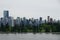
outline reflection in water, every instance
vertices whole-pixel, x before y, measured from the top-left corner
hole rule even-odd
[[[55,34],[47,33],[49,34],[43,33],[39,33],[35,34],[31,33],[23,34],[24,33],[20,34],[16,33],[18,34],[0,34],[0,40],[60,40],[60,34]]]

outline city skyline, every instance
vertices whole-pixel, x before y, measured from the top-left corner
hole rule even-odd
[[[10,15],[10,14],[9,10],[4,10],[2,16],[0,18],[2,17],[6,17],[6,15],[5,13],[8,13],[7,16],[13,17],[14,19],[19,18],[17,17],[24,18],[25,17],[25,18],[30,19],[30,18],[39,19],[41,17],[42,17],[43,21],[44,20],[47,19],[48,16],[50,15],[46,16],[46,18],[43,18],[42,16],[40,16],[37,18],[32,17],[26,18],[28,17],[23,16],[24,17],[16,16],[16,18],[14,16]],[[55,20],[60,20],[59,18],[55,19],[54,18],[50,16],[50,18],[53,18]],[[5,12],[6,11],[8,12]]]
[[[60,38],[60,0],[0,0],[0,40],[59,40]]]
[[[52,18],[54,20],[60,20],[60,19],[54,19],[54,18],[50,16],[46,16],[46,18],[43,18],[41,15],[40,17],[36,18],[32,17],[28,18],[24,16],[22,17],[18,16],[15,18],[12,16],[10,14],[9,10],[4,10],[3,13],[2,17],[0,17],[0,18],[7,17],[13,17],[15,19],[17,19],[19,17],[20,18],[24,18],[25,17],[27,19],[33,19],[31,18],[36,19],[40,19],[41,16],[42,18],[43,20],[47,20],[48,17]],[[8,14],[5,14],[6,13]]]
[[[30,18],[28,19],[25,17],[22,18],[18,17],[15,19],[11,16],[9,14],[9,10],[4,10],[3,13],[3,17],[0,18],[0,29],[1,27],[0,31],[5,32],[3,31],[7,32],[5,31],[10,32],[42,32],[40,31],[45,32],[60,32],[59,29],[60,31],[60,20],[58,20],[54,19],[49,16],[47,16],[47,19],[43,20],[43,18],[41,17],[38,19]],[[54,30],[53,31],[53,29],[54,29]],[[45,31],[42,31],[43,30]]]
[[[0,3],[0,16],[1,18],[3,14],[3,10],[9,10],[10,14],[11,17],[12,15],[15,19],[18,15],[18,17],[23,17],[30,18],[34,17],[32,18],[37,18],[41,17],[46,18],[48,16],[50,16],[55,19],[60,19],[60,1],[58,0],[1,0]]]

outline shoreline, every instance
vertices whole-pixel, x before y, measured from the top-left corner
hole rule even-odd
[[[60,32],[0,32],[0,34],[24,34],[31,33],[35,34],[40,33],[40,34],[44,33],[49,34],[49,33],[54,34],[60,34]]]

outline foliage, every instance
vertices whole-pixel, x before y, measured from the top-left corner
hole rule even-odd
[[[41,24],[38,26],[32,25],[34,26],[29,25],[29,24],[24,26],[24,24],[20,25],[21,26],[16,25],[13,27],[8,25],[8,22],[5,26],[1,23],[0,31],[3,32],[35,32],[33,33],[38,32],[60,32],[60,23],[56,22],[58,23],[45,23]]]

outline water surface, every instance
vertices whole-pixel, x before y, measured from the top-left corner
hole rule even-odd
[[[60,34],[55,34],[47,33],[49,34],[43,33],[36,33],[38,34],[28,33],[24,34],[23,32],[23,34],[19,33],[21,34],[15,33],[17,34],[13,34],[9,33],[11,34],[0,34],[0,40],[60,40]]]

